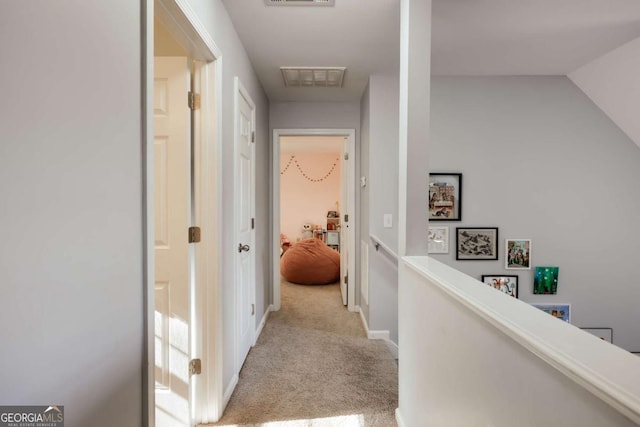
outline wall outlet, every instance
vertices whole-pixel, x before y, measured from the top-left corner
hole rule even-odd
[[[383,224],[384,228],[392,228],[393,224],[392,219],[392,214],[384,214],[383,219]]]
[[[360,183],[361,187],[365,187],[366,185],[366,176],[361,176],[360,181]]]

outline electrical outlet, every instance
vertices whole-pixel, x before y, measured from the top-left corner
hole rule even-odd
[[[362,176],[360,179],[360,183],[361,187],[365,187],[366,185],[366,176]]]
[[[392,228],[393,224],[392,219],[392,214],[384,214],[383,219],[383,224],[384,228]]]

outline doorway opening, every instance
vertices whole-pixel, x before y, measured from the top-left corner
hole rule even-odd
[[[173,0],[143,1],[143,107],[145,230],[145,363],[143,387],[144,425],[188,426],[217,420],[222,412],[221,351],[221,324],[220,272],[218,265],[221,244],[219,235],[221,216],[219,201],[222,193],[220,148],[221,136],[216,113],[221,110],[221,54],[191,8],[184,2]]]
[[[343,305],[350,311],[358,311],[355,300],[355,228],[352,224],[355,207],[355,130],[347,129],[276,129],[273,138],[273,240],[273,275],[272,280],[273,310],[280,310],[281,292],[280,256],[292,245],[307,238],[316,238],[339,253],[340,263],[340,285]]]

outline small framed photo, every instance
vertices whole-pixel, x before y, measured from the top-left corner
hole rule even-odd
[[[456,260],[498,260],[498,228],[465,227],[456,227]]]
[[[613,343],[613,329],[608,327],[591,327],[589,328],[581,328],[582,330],[598,337],[601,339],[610,343]]]
[[[511,296],[518,299],[518,275],[482,275],[482,282]]]
[[[450,239],[448,226],[428,226],[428,254],[444,254],[449,253],[449,239]]]
[[[566,322],[570,323],[570,304],[533,304],[533,306],[557,318]]]
[[[559,267],[535,267],[534,280],[534,285],[533,294],[557,294],[558,281],[559,271]]]
[[[461,221],[462,180],[462,173],[429,173],[429,206],[428,217],[429,221]]]
[[[531,239],[506,239],[505,244],[505,269],[531,269]]]

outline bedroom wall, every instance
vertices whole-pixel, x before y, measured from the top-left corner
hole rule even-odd
[[[340,152],[331,153],[305,152],[281,152],[281,175],[280,180],[281,202],[281,230],[293,243],[303,238],[302,228],[305,223],[318,225],[322,228],[326,228],[326,216],[328,211],[340,209],[336,203],[341,198],[341,177]]]
[[[2,96],[0,100],[0,219],[0,269],[3,278],[0,295],[0,403],[22,405],[64,404],[66,427],[142,426],[143,280],[141,98],[140,3],[127,0],[70,0],[62,2],[0,1],[0,36]]]
[[[432,172],[463,172],[462,222],[436,223],[450,226],[450,253],[433,257],[479,279],[482,274],[515,274],[519,276],[519,299],[531,303],[570,303],[572,324],[584,327],[613,327],[614,343],[628,350],[640,351],[640,311],[636,308],[640,297],[636,262],[640,257],[640,224],[637,213],[640,209],[640,193],[636,190],[640,177],[640,149],[578,88],[567,77],[529,77],[457,78],[435,77],[432,82],[432,132],[429,167]],[[504,270],[504,238],[532,238],[532,266],[560,266],[558,295],[532,295],[532,270]],[[499,261],[455,261],[455,228],[460,226],[499,226]]]

